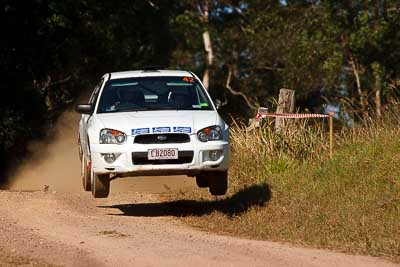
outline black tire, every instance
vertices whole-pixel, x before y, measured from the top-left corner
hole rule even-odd
[[[110,186],[110,176],[107,174],[103,174],[99,175],[92,173],[93,177],[92,192],[93,197],[96,198],[107,198],[109,194]]]
[[[194,178],[196,178],[196,183],[199,188],[204,188],[209,187],[208,179],[206,175],[202,174],[200,175],[198,175]]]
[[[211,194],[216,196],[221,195],[225,195],[227,191],[228,185],[228,175],[227,171],[222,171],[220,172],[215,172],[209,173],[208,177],[209,191]]]
[[[91,166],[88,166],[88,162],[85,155],[82,155],[81,164],[81,172],[83,189],[86,191],[91,191]]]

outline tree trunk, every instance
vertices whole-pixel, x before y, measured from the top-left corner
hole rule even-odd
[[[366,115],[366,107],[365,94],[362,89],[360,80],[358,67],[357,64],[354,59],[353,56],[350,56],[350,62],[353,72],[356,81],[357,91],[359,95],[359,100],[361,111],[365,119]]]
[[[203,77],[202,82],[205,88],[208,90],[209,86],[209,72],[208,68],[207,68],[204,73]]]
[[[209,87],[210,75],[210,66],[212,66],[213,62],[213,52],[211,43],[211,39],[208,31],[207,31],[203,33],[203,39],[205,50],[207,54],[206,70],[205,71],[203,77],[203,83],[206,89],[210,88]]]
[[[203,38],[204,48],[207,55],[206,68],[206,69],[203,76],[203,84],[207,90],[209,88],[210,74],[210,66],[212,66],[214,57],[213,54],[211,38],[208,30],[207,30],[202,34]],[[208,1],[205,1],[205,2],[202,8],[201,7],[202,13],[202,17],[206,24],[208,24],[209,20],[209,12]]]
[[[378,70],[375,74],[375,106],[376,116],[379,120],[382,116],[381,105],[381,76]]]
[[[249,108],[254,110],[258,108],[254,105],[253,105],[248,96],[244,93],[240,91],[234,90],[231,86],[231,82],[233,74],[233,71],[231,66],[229,66],[229,70],[226,82],[226,87],[231,94],[241,96],[246,103]]]
[[[278,104],[277,108],[276,113],[293,113],[295,109],[295,100],[294,95],[295,97],[295,91],[293,90],[282,88],[280,90]],[[281,118],[275,118],[275,130],[278,132],[282,131],[282,130],[285,126],[285,119]]]

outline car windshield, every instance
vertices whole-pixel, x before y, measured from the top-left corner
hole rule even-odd
[[[139,77],[133,78],[115,79],[107,81],[101,95],[97,111],[99,113],[120,112],[150,110],[212,110],[212,106],[209,99],[204,90],[197,80],[192,77],[171,77]]]

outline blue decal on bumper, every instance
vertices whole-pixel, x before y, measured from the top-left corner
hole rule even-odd
[[[152,130],[153,133],[162,133],[171,132],[171,128],[169,127],[153,127]]]
[[[150,133],[150,129],[148,128],[138,128],[136,129],[132,129],[132,135],[148,134]]]
[[[182,133],[191,133],[191,127],[173,127],[173,132]]]

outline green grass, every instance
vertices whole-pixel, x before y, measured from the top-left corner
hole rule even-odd
[[[198,190],[194,192],[181,192],[169,198],[204,203],[201,209],[207,207],[208,212],[182,215],[182,220],[194,226],[217,232],[259,239],[285,241],[314,247],[331,248],[343,251],[379,256],[388,256],[396,260],[400,258],[400,128],[395,125],[384,127],[378,125],[354,129],[346,129],[336,134],[337,146],[333,161],[327,158],[326,137],[321,129],[313,127],[307,130],[306,124],[298,126],[297,135],[290,134],[276,135],[267,130],[250,133],[238,128],[232,132],[233,164],[230,173],[230,187],[228,197],[217,201],[204,190]]]

